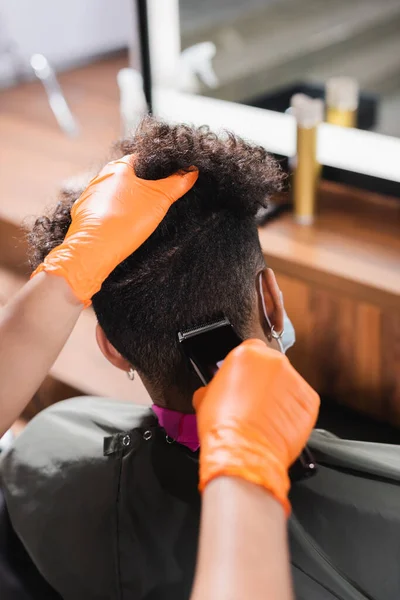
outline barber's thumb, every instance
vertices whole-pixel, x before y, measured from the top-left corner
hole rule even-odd
[[[170,199],[171,203],[176,201],[188,192],[193,186],[197,180],[199,173],[197,167],[190,167],[190,170],[184,173],[180,172],[174,174],[164,179],[157,180],[157,186],[159,190]]]
[[[194,393],[193,400],[193,405],[196,412],[197,413],[201,405],[206,393],[207,389],[205,386],[200,388]]]

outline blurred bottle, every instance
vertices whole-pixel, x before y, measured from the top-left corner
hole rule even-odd
[[[296,163],[293,178],[293,191],[294,217],[297,223],[304,225],[309,225],[313,223],[315,214],[317,186],[320,173],[320,166],[317,162],[316,156],[317,142],[317,132],[318,126],[323,120],[324,104],[322,100],[309,98],[301,93],[293,97],[291,103],[291,111],[297,122],[297,142]]]
[[[356,127],[357,121],[357,113],[359,102],[359,87],[357,82],[354,78],[348,77],[335,77],[329,79],[326,83],[326,103],[327,107],[326,116],[326,121],[331,124],[338,125],[344,127]]]
[[[219,82],[213,67],[212,61],[216,53],[216,47],[214,43],[206,41],[194,45],[182,51],[180,58],[180,66],[179,89],[186,92],[193,93],[197,93],[201,91],[200,82],[209,88],[216,88]]]
[[[64,95],[61,87],[57,79],[55,72],[44,55],[40,54],[33,54],[30,59],[30,64],[36,76],[42,83],[46,92],[49,104],[54,115],[61,129],[70,137],[76,137],[79,133],[79,127],[77,122],[73,115]]]

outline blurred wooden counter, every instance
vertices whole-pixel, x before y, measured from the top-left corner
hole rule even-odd
[[[286,309],[296,328],[297,344],[290,352],[290,357],[296,367],[318,391],[358,410],[400,426],[400,201],[382,197],[323,182],[320,190],[319,213],[314,225],[309,228],[297,225],[290,214],[284,215],[260,230],[260,238],[267,264],[274,269],[284,296]]]

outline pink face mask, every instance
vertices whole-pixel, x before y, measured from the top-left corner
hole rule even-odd
[[[153,404],[152,409],[158,419],[159,425],[165,430],[168,437],[181,444],[187,447],[194,452],[198,450],[200,446],[197,430],[196,414],[187,414],[161,407],[154,405]]]

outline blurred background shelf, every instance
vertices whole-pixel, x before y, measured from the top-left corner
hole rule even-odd
[[[400,2],[396,0],[220,0],[179,0],[182,49],[207,40],[215,43],[217,52],[213,64],[220,84],[213,90],[203,86],[202,91],[207,95],[238,102],[248,100],[300,81],[323,84],[330,76],[349,75],[359,80],[363,91],[380,93],[380,116],[376,130],[392,135],[400,135],[400,35]],[[88,0],[83,4],[77,0],[72,0],[62,8],[49,0],[40,0],[34,14],[29,9],[29,0],[15,0],[0,7],[0,84],[33,75],[28,59],[34,52],[42,52],[58,72],[90,62],[102,55],[131,47],[133,57],[136,47],[133,13],[134,0],[115,0],[111,5],[105,0]],[[93,90],[97,84],[93,76]],[[7,57],[5,52],[15,52]],[[13,73],[14,68],[22,73]]]
[[[202,90],[207,95],[233,101],[245,101],[255,96],[267,93],[300,80],[322,83],[331,76],[348,75],[356,77],[365,91],[378,91],[381,96],[380,117],[376,131],[392,135],[400,135],[400,118],[393,120],[393,104],[400,94],[400,3],[396,0],[326,0],[255,0],[245,3],[238,0],[223,0],[215,7],[213,1],[180,0],[182,43],[184,48],[206,39],[215,42],[217,50],[214,66],[220,85],[214,90]]]

